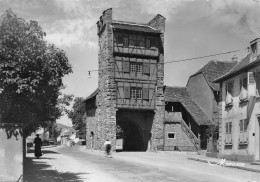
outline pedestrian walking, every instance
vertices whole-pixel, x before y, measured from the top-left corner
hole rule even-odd
[[[105,148],[105,152],[106,156],[112,155],[111,154],[111,141],[108,140],[110,139],[107,139],[104,144]]]
[[[74,144],[73,140],[70,140],[70,146],[72,147]]]
[[[38,157],[42,156],[41,148],[42,144],[42,141],[40,137],[39,139],[39,134],[36,134],[36,138],[35,138],[33,143],[35,144],[35,148],[34,153],[35,153],[35,157],[40,158]]]

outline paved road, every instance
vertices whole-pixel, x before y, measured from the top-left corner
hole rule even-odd
[[[52,180],[53,181],[93,181],[98,182],[135,181],[140,182],[144,181],[153,182],[212,182],[217,182],[221,181],[230,182],[234,181],[249,182],[260,182],[260,175],[257,173],[235,169],[227,168],[219,166],[210,166],[209,164],[188,160],[187,159],[187,155],[177,154],[161,154],[151,153],[131,152],[114,153],[112,158],[106,158],[102,152],[92,151],[94,152],[88,151],[80,146],[73,147],[59,147],[52,149],[48,149],[49,152],[46,153],[41,160],[48,160],[50,166],[60,174],[60,179]]]

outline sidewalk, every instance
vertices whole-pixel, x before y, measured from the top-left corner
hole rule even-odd
[[[239,169],[254,172],[260,173],[260,165],[256,163],[252,164],[248,162],[242,162],[226,160],[224,159],[206,157],[205,155],[197,155],[193,156],[189,156],[188,159],[191,160],[207,163],[213,164],[216,165],[222,165],[224,167],[236,168]]]
[[[49,158],[47,158],[43,156],[42,158],[38,159],[35,158],[33,153],[27,153],[27,156],[25,160],[24,161],[24,176],[23,178],[24,182],[57,182],[64,181],[60,175],[57,171],[49,162]]]

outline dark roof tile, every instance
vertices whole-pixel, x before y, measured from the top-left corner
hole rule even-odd
[[[237,62],[233,61],[234,62],[228,62],[222,61],[212,60],[205,65],[199,70],[194,74],[190,76],[192,77],[201,73],[204,75],[207,81],[212,89],[218,91],[219,89],[219,84],[217,83],[213,83],[214,80],[219,77],[227,73],[233,68],[237,65]]]
[[[183,105],[193,118],[198,125],[211,125],[213,124],[207,116],[201,109],[193,100],[186,88],[187,87],[172,87],[166,86],[164,95],[165,97],[165,101],[168,102],[179,102]]]
[[[256,64],[260,64],[260,55],[253,61],[250,62],[250,55],[251,57],[250,53],[248,54],[247,55],[244,59],[243,59],[229,72],[222,76],[217,78],[216,80],[215,78],[215,82],[218,82],[224,79],[232,76],[237,74],[240,71],[244,69],[246,69],[251,66]]]
[[[158,30],[148,25],[144,24],[133,23],[129,22],[117,21],[113,21],[112,23],[112,27],[115,29],[127,30],[134,31],[150,33],[161,33],[160,30]]]

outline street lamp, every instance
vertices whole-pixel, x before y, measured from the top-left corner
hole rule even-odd
[[[91,78],[91,72],[98,71],[100,70],[89,70],[88,73],[88,78]]]

